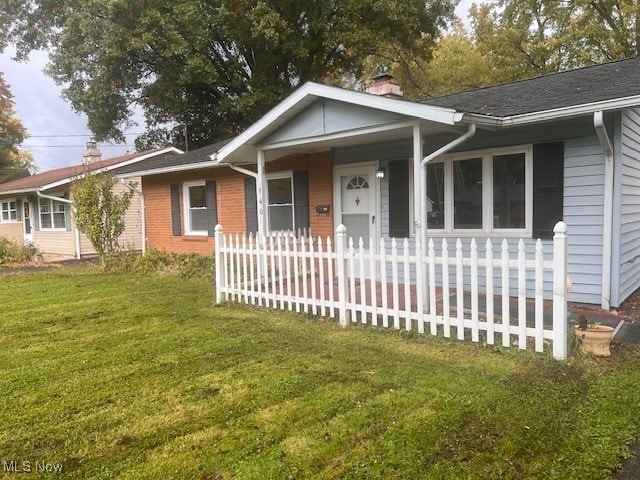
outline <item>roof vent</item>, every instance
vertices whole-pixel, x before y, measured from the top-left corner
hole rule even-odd
[[[100,150],[97,147],[97,142],[93,141],[88,141],[86,144],[86,149],[83,153],[83,165],[89,165],[95,163],[101,160],[102,155]]]
[[[395,81],[393,76],[386,74],[379,75],[373,78],[372,82],[366,87],[365,91],[372,94],[382,96],[393,98],[403,98],[403,93],[399,84]]]

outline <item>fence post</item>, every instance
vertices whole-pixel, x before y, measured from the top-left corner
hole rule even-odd
[[[224,237],[222,225],[218,224],[214,228],[215,238],[215,277],[216,275],[215,281],[216,303],[220,304],[223,300],[222,287],[225,283],[224,274],[222,248],[224,248]]]
[[[347,294],[346,285],[347,279],[346,256],[347,242],[346,227],[340,223],[336,230],[336,250],[337,260],[336,271],[338,278],[338,300],[339,318],[340,326],[345,327],[349,325],[349,316],[347,310]]]
[[[568,330],[567,307],[567,225],[561,221],[555,225],[554,229],[553,278],[553,357],[558,360],[565,360],[568,355]]]

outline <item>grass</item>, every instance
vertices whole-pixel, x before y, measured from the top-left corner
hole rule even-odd
[[[612,360],[575,359],[560,363],[546,356],[360,327],[343,330],[332,322],[244,307],[213,306],[212,286],[198,279],[102,273],[96,269],[78,269],[1,277],[0,338],[0,462],[61,464],[65,478],[304,479],[308,478],[547,479],[606,479],[626,454],[640,427],[640,350],[632,348],[618,350]]]

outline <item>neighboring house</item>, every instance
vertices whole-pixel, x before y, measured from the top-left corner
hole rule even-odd
[[[86,255],[95,255],[95,251],[86,236],[77,230],[71,214],[73,200],[70,195],[70,183],[88,172],[100,172],[111,171],[115,173],[119,167],[131,165],[144,160],[159,160],[163,158],[178,155],[181,151],[172,147],[152,151],[140,152],[103,160],[99,151],[93,142],[89,142],[87,150],[83,154],[84,160],[83,164],[48,171],[0,184],[0,235],[15,241],[34,244],[40,252],[51,257],[80,257]],[[142,208],[143,203],[139,192],[132,197],[131,205],[125,216],[125,230],[119,240],[121,246],[135,250],[142,250],[144,230]],[[124,182],[115,186],[116,194],[129,189]],[[140,179],[133,179],[127,183],[138,184],[139,189]]]
[[[227,233],[260,232],[309,228],[314,236],[332,236],[337,225],[344,224],[350,235],[377,238],[403,237],[454,241],[460,237],[467,250],[471,239],[506,238],[513,250],[521,237],[531,252],[538,237],[550,248],[555,222],[565,220],[569,234],[568,270],[574,286],[569,300],[616,307],[640,285],[640,63],[639,57],[418,102],[403,101],[399,87],[388,77],[380,77],[372,88],[381,96],[310,83],[303,85],[243,133],[229,141],[165,160],[162,166],[143,162],[122,170],[125,176],[140,175],[147,207],[147,245],[165,250],[210,253],[213,249],[213,226],[219,222]],[[551,282],[545,282],[545,296],[551,297]]]

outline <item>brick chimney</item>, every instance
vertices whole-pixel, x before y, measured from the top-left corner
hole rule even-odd
[[[101,160],[101,156],[102,156],[101,152],[97,147],[97,142],[93,141],[86,142],[86,149],[83,153],[83,164],[88,165],[92,164]]]
[[[393,98],[403,98],[403,93],[399,84],[394,79],[394,77],[388,74],[382,74],[374,77],[371,83],[366,87],[365,91],[371,94]]]

